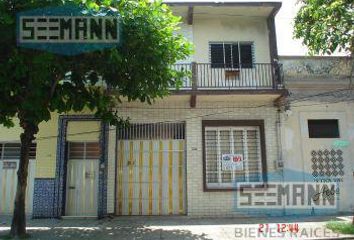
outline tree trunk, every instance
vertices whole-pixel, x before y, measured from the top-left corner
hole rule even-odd
[[[354,85],[353,83],[354,79],[354,39],[353,37],[351,48],[351,71],[349,87],[350,90],[353,91]],[[353,209],[352,225],[354,226],[354,211]],[[354,171],[351,173],[354,174]]]
[[[34,135],[38,132],[38,126],[32,124],[26,123],[21,125],[24,130],[20,137],[21,139],[21,146],[19,166],[17,173],[17,179],[18,179],[15,199],[13,216],[10,234],[13,237],[26,237],[26,225],[25,206],[27,181],[29,160],[29,153],[31,144],[34,139]]]

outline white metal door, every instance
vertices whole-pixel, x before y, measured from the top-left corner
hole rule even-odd
[[[185,186],[185,141],[182,139],[166,139],[162,140],[118,140],[117,179],[117,194],[116,209],[118,215],[176,215],[185,214],[186,210],[185,197],[186,199]]]
[[[66,194],[67,198],[66,205],[66,216],[97,216],[97,202],[98,178],[99,160],[90,160],[86,159],[84,160],[69,160],[67,167],[67,181]]]
[[[0,188],[1,186],[0,193],[0,215],[9,215],[13,214],[14,202],[16,193],[17,183],[17,172],[19,164],[19,160],[0,160]],[[31,159],[29,163],[26,195],[26,214],[32,214],[33,192],[34,183],[35,167],[35,161]]]
[[[330,213],[334,213],[334,211],[347,211],[347,210],[353,202],[349,201],[351,192],[345,189],[352,189],[353,180],[352,173],[349,169],[351,158],[348,149],[335,146],[336,140],[344,140],[348,139],[347,132],[345,128],[346,124],[345,114],[341,112],[334,112],[330,113],[326,112],[300,112],[301,139],[302,143],[303,172],[304,180],[308,182],[311,181],[315,183],[318,182],[331,183],[336,185],[336,192],[335,197],[338,202],[334,209],[323,210],[322,204],[319,207],[315,205],[307,211],[311,213],[319,211],[325,211]],[[309,120],[318,119],[323,120],[334,119],[338,119],[338,124],[340,136],[339,138],[310,138],[309,133]]]

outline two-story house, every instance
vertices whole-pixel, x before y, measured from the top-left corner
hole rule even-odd
[[[180,90],[171,89],[171,95],[150,105],[141,103],[124,101],[117,109],[122,116],[131,118],[130,128],[113,128],[101,123],[88,112],[62,116],[53,113],[52,120],[41,125],[33,151],[30,169],[27,199],[27,212],[34,217],[44,217],[126,215],[181,215],[198,216],[209,215],[234,216],[242,214],[235,203],[236,195],[239,190],[235,183],[267,182],[268,173],[276,171],[282,163],[282,132],[280,128],[282,105],[287,94],[283,81],[282,67],[278,62],[278,58],[274,18],[281,6],[281,2],[247,2],[231,1],[220,3],[209,1],[174,2],[166,1],[175,13],[184,19],[180,30],[194,45],[194,54],[184,61],[177,63],[174,67],[190,71],[190,77],[186,77]],[[0,193],[0,214],[11,214],[15,190],[17,161],[19,154],[19,137],[21,128],[0,129],[0,184],[3,189]],[[238,168],[224,168],[222,161],[230,159],[243,162]]]
[[[195,45],[195,54],[174,67],[191,71],[191,77],[184,79],[183,87],[178,90],[171,89],[171,95],[150,105],[146,104],[122,102],[118,110],[121,115],[130,118],[132,124],[129,129],[108,128],[92,117],[89,113],[64,116],[53,116],[52,121],[41,126],[36,145],[36,159],[31,162],[30,184],[28,190],[28,211],[36,217],[123,215],[197,215],[234,214],[235,178],[239,181],[265,181],[267,170],[272,169],[278,152],[276,122],[278,112],[273,103],[286,93],[282,84],[281,69],[277,64],[277,48],[274,18],[282,3],[277,2],[265,2],[241,3],[237,2],[217,3],[211,1],[197,2],[168,2],[176,15],[182,16],[181,32]],[[2,168],[12,169],[12,173],[2,178],[14,178],[3,182],[7,190],[2,192],[1,212],[11,212],[14,188],[6,182],[15,183],[15,166],[4,162]],[[2,143],[3,160],[12,159],[12,154],[18,154],[19,148],[18,141],[19,129],[10,129],[0,135],[9,142]],[[222,170],[220,160],[223,155],[240,153],[245,163],[242,170]],[[100,146],[105,150],[100,155]]]

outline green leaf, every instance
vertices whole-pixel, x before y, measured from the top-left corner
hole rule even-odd
[[[302,0],[302,5],[294,21],[295,24],[294,37],[302,40],[304,45],[306,45],[309,49],[310,53],[321,54],[332,54],[338,50],[341,49],[352,54],[354,53],[354,13],[353,11],[354,5],[352,1],[336,0],[329,0],[325,1],[321,0],[314,0],[308,1]]]
[[[68,3],[84,6],[89,12],[96,11],[108,11],[120,18],[122,30],[122,45],[109,49],[91,52],[76,56],[66,57],[42,51],[18,48],[16,40],[15,31],[15,14],[26,10],[45,7],[49,2],[45,0],[29,1],[22,5],[15,5],[13,9],[3,7],[11,4],[13,0],[2,0],[0,4],[0,33],[2,37],[0,41],[0,102],[0,124],[10,127],[14,125],[12,119],[16,116],[20,116],[22,122],[38,124],[51,118],[51,112],[66,113],[74,111],[78,112],[89,109],[103,120],[115,125],[126,124],[125,120],[120,117],[118,112],[111,112],[125,99],[132,101],[136,100],[151,103],[157,98],[165,96],[169,93],[168,88],[173,84],[181,87],[181,80],[188,72],[172,70],[171,66],[179,60],[186,59],[192,52],[192,45],[182,35],[176,34],[182,18],[174,16],[168,6],[159,1],[139,0],[134,1],[128,0],[115,1],[109,0],[50,0],[51,5],[61,6]],[[113,87],[108,92],[106,86]]]

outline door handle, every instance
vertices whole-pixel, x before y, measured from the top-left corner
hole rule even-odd
[[[69,186],[69,190],[73,190],[77,187],[74,186]]]
[[[85,172],[85,179],[94,179],[95,177],[95,171],[91,172]]]

